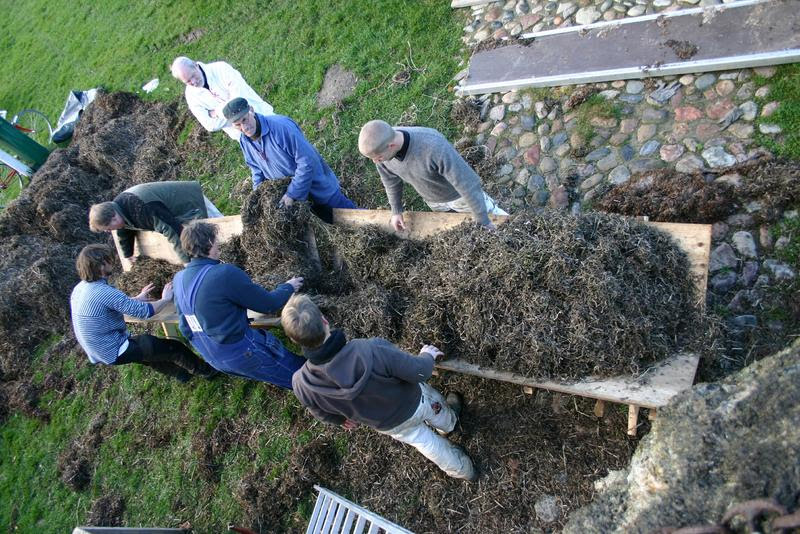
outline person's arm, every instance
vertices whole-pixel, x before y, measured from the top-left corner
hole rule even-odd
[[[221,112],[222,107],[218,110],[206,108],[200,101],[199,98],[193,95],[189,92],[185,92],[186,100],[190,111],[204,128],[211,133],[222,129],[228,124]],[[214,112],[212,117],[212,111]]]
[[[385,340],[381,339],[374,342],[379,345],[376,349],[381,353],[388,368],[389,373],[393,376],[410,383],[419,383],[427,380],[432,376],[435,358],[442,353],[434,347],[429,345],[424,346],[418,357],[414,356],[400,349],[396,346]]]
[[[129,258],[133,257],[136,232],[137,231],[126,228],[121,228],[116,230],[120,248],[124,257]]]
[[[387,195],[387,198],[390,205],[392,214],[395,215],[402,214],[404,210],[402,197],[404,184],[400,177],[387,169],[382,164],[377,164],[376,167]]]
[[[454,149],[451,145],[445,144],[433,157],[433,163],[436,171],[447,180],[466,201],[469,206],[475,221],[482,225],[487,226],[491,224],[488,215],[480,178],[475,172]]]
[[[245,149],[245,143],[250,143],[251,141],[245,139],[247,136],[242,135],[240,139],[240,145],[244,156],[245,162],[248,166],[251,172],[251,176],[253,184],[253,190],[256,190],[257,188],[266,178],[256,158],[251,154],[249,150]],[[261,138],[255,142],[262,143]]]
[[[166,207],[162,202],[149,202],[146,205],[154,230],[160,233],[166,237],[183,263],[188,263],[191,257],[184,251],[180,242],[180,235],[183,229],[183,225],[175,217]]]
[[[233,301],[240,306],[261,313],[273,313],[279,310],[284,306],[291,296],[302,285],[302,278],[293,278],[285,283],[278,286],[273,291],[269,291],[252,281],[244,271],[232,265],[225,265],[225,281],[229,289],[228,294]]]
[[[142,319],[149,318],[157,313],[153,304],[154,303],[144,302],[128,296],[118,288],[108,285],[103,288],[102,293],[102,302],[109,308],[123,314]]]
[[[314,177],[323,175],[323,170],[320,162],[322,158],[304,136],[299,127],[292,120],[278,120],[270,123],[271,132],[277,144],[293,157],[296,166],[294,175],[287,189],[286,195],[296,201],[306,200],[308,196]]]

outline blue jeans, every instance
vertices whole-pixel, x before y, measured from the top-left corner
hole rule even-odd
[[[333,223],[333,214],[332,209],[335,208],[358,209],[354,202],[345,196],[339,188],[325,203],[321,203],[311,198],[311,209],[313,213],[325,222],[331,224]]]

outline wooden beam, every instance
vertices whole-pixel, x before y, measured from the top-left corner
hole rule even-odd
[[[175,308],[174,303],[170,302],[159,313],[147,319],[141,319],[125,315],[125,321],[129,323],[151,323],[155,322],[164,325],[177,325],[178,321],[178,315]],[[249,326],[262,328],[280,326],[280,317],[271,316],[248,310],[248,318],[252,319]]]
[[[486,368],[461,360],[446,360],[435,364],[440,369],[527,386],[532,388],[541,389],[623,404],[635,404],[642,407],[653,408],[666,405],[673,397],[682,391],[691,387],[699,359],[696,354],[682,353],[657,363],[642,378],[631,376],[620,376],[609,378],[589,377],[580,381],[540,381],[509,372]]]

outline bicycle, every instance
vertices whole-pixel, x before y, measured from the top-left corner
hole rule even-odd
[[[53,128],[45,113],[35,109],[23,109],[14,116],[10,123],[17,129],[41,145],[47,147],[52,143]],[[29,167],[4,151],[0,150],[0,166],[2,170],[0,174],[0,190],[7,189],[16,177],[19,182],[20,190],[24,187],[22,177],[31,175],[32,171]]]

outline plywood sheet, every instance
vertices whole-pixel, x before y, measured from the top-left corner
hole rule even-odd
[[[797,61],[800,56],[800,20],[797,0],[752,0],[744,2],[687,10],[668,13],[552,31],[533,38],[527,46],[514,45],[480,52],[471,57],[469,73],[461,90],[465,95],[534,86],[563,85],[640,77],[665,73],[696,72]],[[745,58],[758,61],[749,64]],[[678,67],[685,64],[687,68],[682,70]]]

